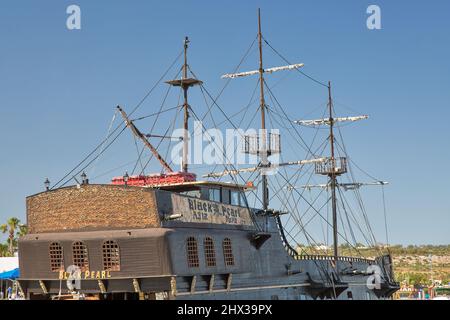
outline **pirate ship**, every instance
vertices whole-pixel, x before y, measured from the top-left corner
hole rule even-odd
[[[348,172],[352,162],[346,155],[340,156],[342,144],[337,144],[336,133],[340,123],[362,120],[368,116],[335,117],[330,84],[321,83],[301,71],[303,64],[290,64],[281,67],[263,68],[263,44],[274,49],[262,35],[260,17],[258,11],[258,33],[251,46],[258,42],[259,67],[256,71],[236,72],[222,76],[227,80],[255,75],[258,79],[259,103],[255,115],[260,115],[259,132],[242,136],[242,152],[258,159],[255,166],[238,167],[226,161],[223,171],[216,170],[217,165],[200,178],[189,170],[189,118],[196,115],[197,110],[188,103],[188,92],[193,87],[199,87],[210,99],[207,112],[210,116],[212,108],[217,108],[231,126],[236,127],[187,64],[188,37],[185,41],[183,51],[177,58],[184,57],[181,76],[167,82],[169,88],[178,87],[184,102],[175,108],[182,113],[183,134],[176,138],[182,143],[181,170],[176,172],[162,154],[160,144],[155,146],[154,139],[174,138],[167,135],[145,134],[138,129],[137,122],[145,117],[131,119],[132,115],[140,104],[128,115],[122,107],[116,107],[123,120],[91,154],[52,187],[47,178],[45,191],[26,198],[29,234],[20,240],[19,247],[21,277],[18,283],[29,299],[60,297],[69,294],[80,294],[100,299],[387,299],[399,288],[394,279],[390,255],[381,253],[378,257],[347,256],[340,254],[339,240],[354,249],[357,239],[349,240],[347,232],[354,238],[350,223],[352,217],[356,219],[343,197],[345,191],[353,192],[359,197],[358,189],[364,185],[385,185],[380,181],[361,183],[343,178]],[[113,141],[127,128],[161,166],[162,172],[150,175],[125,173],[106,184],[92,184],[84,172]],[[297,72],[310,78],[327,89],[326,116],[316,120],[296,120],[287,115],[265,80],[265,76],[279,71]],[[290,147],[307,146],[305,160],[274,161],[274,156],[281,156],[281,135],[267,131],[267,119],[275,115],[293,137]],[[321,219],[332,233],[332,251],[326,245],[323,253],[307,228],[312,218],[305,215],[310,212]],[[314,127],[328,126],[326,138],[319,148],[312,150],[312,145],[306,144],[298,130],[299,126]],[[314,200],[307,201],[304,192],[317,190],[318,194]],[[325,177],[326,183],[310,184],[313,175]],[[360,229],[365,239],[374,240],[369,226],[367,231]],[[307,184],[298,185],[299,180],[310,175]],[[266,93],[270,94],[273,106],[266,104]],[[331,213],[331,219],[321,212],[326,207]],[[364,220],[368,222],[363,207],[359,201]],[[73,179],[77,180],[75,185],[67,186]],[[164,111],[162,105],[155,119]]]

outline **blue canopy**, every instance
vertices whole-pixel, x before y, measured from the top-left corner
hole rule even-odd
[[[1,273],[0,274],[0,279],[17,279],[20,275],[19,268],[17,268],[15,269]]]

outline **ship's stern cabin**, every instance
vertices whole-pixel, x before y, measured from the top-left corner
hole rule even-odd
[[[166,299],[196,292],[228,291],[233,284],[233,275],[243,276],[260,272],[252,259],[250,238],[256,231],[253,215],[246,202],[245,192],[254,186],[204,181],[183,181],[163,185],[141,186],[113,180],[113,184],[84,184],[50,190],[26,198],[28,234],[19,240],[19,260],[21,275],[19,282],[24,293],[30,298],[45,298],[77,292],[99,299],[128,298]],[[285,252],[277,247],[273,252]]]

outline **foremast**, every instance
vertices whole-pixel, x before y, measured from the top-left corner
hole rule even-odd
[[[182,75],[181,79],[177,79],[168,81],[165,82],[170,85],[180,87],[183,91],[184,102],[183,103],[183,130],[183,138],[182,136],[183,143],[181,169],[182,172],[188,172],[189,154],[189,112],[190,106],[188,102],[188,91],[190,87],[198,85],[202,85],[203,82],[195,78],[188,77],[188,72],[189,66],[187,60],[187,52],[188,46],[190,42],[188,37],[186,36],[184,40],[184,61],[182,69]]]
[[[188,91],[190,87],[203,84],[203,82],[195,78],[188,78],[188,72],[189,66],[187,60],[187,51],[189,42],[189,38],[186,36],[184,40],[184,62],[182,68],[182,74],[181,79],[166,81],[167,84],[174,86],[180,87],[183,91],[184,100],[183,105],[184,114],[183,121],[183,135],[182,139],[183,143],[181,166],[181,172],[188,173],[189,153],[189,112],[190,106],[188,102]],[[126,124],[131,130],[134,135],[143,141],[144,145],[150,150],[166,172],[173,172],[173,170],[170,166],[146,137],[147,135],[142,134],[134,124],[132,120],[130,120],[124,110],[119,105],[117,108],[121,114]]]

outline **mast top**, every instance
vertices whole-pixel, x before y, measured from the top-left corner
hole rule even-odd
[[[203,83],[202,81],[194,78],[188,78],[188,70],[189,66],[187,63],[187,52],[188,46],[190,42],[188,36],[186,36],[183,43],[184,43],[184,58],[183,71],[181,79],[177,79],[166,81],[167,84],[174,86],[181,87],[184,89],[197,85],[202,85]]]

